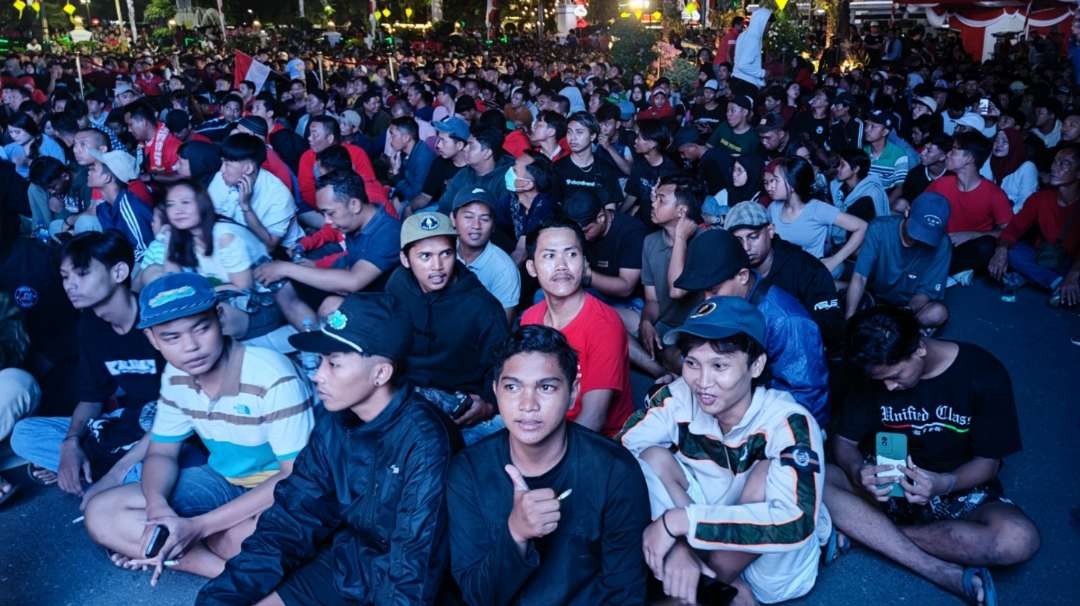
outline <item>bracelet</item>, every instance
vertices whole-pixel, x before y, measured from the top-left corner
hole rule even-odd
[[[666,522],[666,516],[667,510],[661,517],[662,525],[666,533],[673,539],[679,538],[671,532]]]

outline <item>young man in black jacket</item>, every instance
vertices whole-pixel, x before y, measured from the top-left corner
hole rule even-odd
[[[646,573],[641,548],[643,530],[649,523],[648,497],[643,475],[630,454],[619,445],[575,423],[567,423],[565,415],[578,390],[576,354],[558,330],[538,325],[523,326],[505,345],[496,368],[495,389],[500,412],[508,428],[463,451],[452,461],[448,491],[452,573],[466,602],[472,605],[535,604],[601,604],[644,605]]]
[[[401,383],[398,370],[410,347],[409,323],[396,309],[398,303],[386,294],[354,294],[329,315],[320,330],[291,336],[290,343],[300,350],[321,353],[324,357],[314,380],[327,412],[319,421],[307,447],[299,454],[291,475],[276,488],[274,506],[261,515],[255,532],[244,542],[242,552],[229,561],[223,573],[204,587],[195,602],[202,605],[253,603],[264,605],[299,604],[433,604],[447,559],[445,487],[455,431],[433,407]]]
[[[420,387],[423,395],[451,416],[459,426],[466,428],[463,433],[466,443],[471,443],[501,428],[499,421],[485,422],[496,412],[490,382],[495,353],[509,333],[502,305],[456,257],[456,232],[449,216],[434,212],[412,214],[402,225],[400,240],[402,266],[392,273],[385,290],[395,296],[413,333],[412,345],[407,354],[404,376],[412,384]]]

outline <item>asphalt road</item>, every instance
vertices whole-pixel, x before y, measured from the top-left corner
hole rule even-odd
[[[1007,493],[1034,519],[1042,534],[1042,549],[1030,563],[1010,569],[993,571],[1002,604],[1059,605],[1080,604],[1080,527],[1070,522],[1070,510],[1080,505],[1080,487],[1074,462],[1080,460],[1080,390],[1077,385],[1080,374],[1080,348],[1071,344],[1069,338],[1080,334],[1080,316],[1046,307],[1045,296],[1030,290],[1021,291],[1017,304],[1001,303],[995,288],[977,283],[970,287],[950,290],[948,299],[954,317],[941,336],[980,344],[996,354],[1010,369],[1017,397],[1025,450],[1008,459],[1002,474]],[[57,489],[26,488],[0,510],[0,605],[158,606],[190,603],[203,581],[181,573],[166,573],[157,588],[149,588],[148,576],[116,569],[73,521],[79,514],[77,500],[61,494]],[[960,600],[856,546],[852,552],[820,573],[815,591],[797,604],[829,605],[914,604],[924,606],[960,604]]]

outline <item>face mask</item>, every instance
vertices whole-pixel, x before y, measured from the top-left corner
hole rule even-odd
[[[512,166],[507,169],[507,170],[504,176],[504,181],[507,192],[515,192],[519,191],[516,187],[516,182],[517,178]]]

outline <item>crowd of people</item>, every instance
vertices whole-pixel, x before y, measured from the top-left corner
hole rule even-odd
[[[954,315],[945,293],[978,280],[1002,282],[1004,299],[1028,284],[1066,314],[1080,302],[1080,105],[1071,105],[1079,82],[1065,52],[1030,63],[945,61],[931,39],[868,31],[872,66],[814,71],[798,60],[778,68],[761,47],[772,13],[767,2],[690,56],[700,65],[697,85],[681,90],[660,74],[626,73],[602,51],[576,46],[475,54],[427,52],[396,62],[335,63],[321,71],[300,47],[255,53],[274,73],[263,85],[235,76],[231,62],[196,53],[182,57],[89,58],[78,75],[69,57],[11,54],[4,59],[0,161],[0,435],[26,462],[29,479],[79,498],[87,533],[121,567],[151,575],[178,570],[208,578],[197,604],[519,604],[774,603],[810,594],[821,570],[858,544],[976,605],[997,603],[990,568],[1026,562],[1039,550],[1039,531],[998,480],[1003,459],[1023,448],[1009,371],[989,350],[933,336]],[[653,383],[646,397],[633,397],[632,372]],[[20,485],[0,477],[0,504]]]

